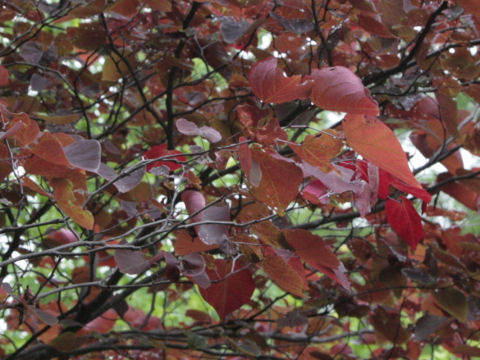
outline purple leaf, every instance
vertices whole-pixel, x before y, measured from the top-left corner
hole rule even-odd
[[[33,64],[38,64],[43,55],[43,53],[42,48],[40,44],[36,42],[28,42],[21,46],[20,52],[20,56],[27,62]]]
[[[361,179],[353,179],[355,174],[353,170],[340,166],[333,165],[337,171],[332,171],[325,173],[319,169],[312,166],[305,162],[302,162],[302,169],[305,176],[313,176],[319,180],[329,189],[335,193],[340,194],[344,192],[350,191],[354,194],[355,204],[362,217],[366,216],[370,212],[371,208],[372,189],[368,183]],[[374,174],[374,170],[372,168],[372,174]],[[378,189],[378,184],[375,188]],[[373,183],[372,186],[376,186]]]
[[[225,42],[229,43],[233,43],[237,40],[249,29],[251,25],[248,21],[244,20],[238,21],[233,18],[229,17],[224,17],[221,21],[220,31],[222,34]]]
[[[199,222],[202,218],[200,212],[205,206],[206,202],[204,196],[199,192],[191,190],[185,190],[181,196],[182,200],[185,204],[188,214],[191,216],[196,213],[198,213],[190,219],[194,222]]]
[[[197,232],[200,240],[209,245],[217,244],[221,244],[227,240],[228,236],[229,225],[221,224],[204,224],[199,226]],[[211,206],[202,211],[202,221],[230,221],[230,216],[229,205],[223,206]]]
[[[204,273],[206,267],[205,260],[201,254],[197,253],[191,253],[193,254],[188,254],[183,257],[182,264],[183,273],[188,276],[198,276]]]
[[[65,147],[64,150],[66,156],[70,163],[75,166],[84,169],[88,171],[95,172],[99,169],[101,162],[101,147],[100,143],[96,140],[80,140]]]
[[[222,138],[220,133],[216,130],[211,127],[205,126],[199,127],[194,123],[183,118],[181,118],[176,121],[176,126],[179,132],[186,135],[193,136],[200,136],[206,139],[212,143],[219,142]]]
[[[57,317],[47,312],[32,306],[28,308],[38,317],[38,319],[50,326],[55,326],[58,322],[58,321]]]
[[[126,249],[116,249],[114,253],[114,257],[117,263],[119,269],[122,273],[129,274],[140,274],[150,267],[150,262],[145,259],[144,255],[141,251],[137,251]]]
[[[134,171],[123,177],[118,178],[119,175],[111,168],[107,164],[101,163],[99,167],[95,172],[106,180],[111,181],[117,179],[113,184],[117,189],[121,193],[125,193],[131,190],[137,186],[140,182],[143,177],[145,171],[144,167],[138,169]],[[128,172],[130,170],[125,168],[124,172]]]
[[[292,32],[298,35],[300,35],[310,31],[314,29],[314,25],[311,20],[307,19],[285,18],[276,14],[272,12],[270,15],[280,23],[287,31]]]
[[[54,84],[51,80],[36,73],[34,73],[31,78],[30,81],[30,85],[32,90],[36,91],[40,91],[50,87]]]

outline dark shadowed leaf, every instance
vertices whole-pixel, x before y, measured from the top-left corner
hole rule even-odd
[[[464,322],[467,320],[468,312],[468,307],[467,300],[464,294],[455,288],[449,287],[450,288],[439,289],[433,291],[433,295],[439,306],[448,313],[458,319],[459,321]]]
[[[416,282],[427,285],[430,285],[435,283],[436,279],[435,277],[424,270],[419,268],[404,268],[400,270],[402,274],[409,279]]]
[[[436,315],[426,314],[419,319],[416,324],[415,329],[415,337],[419,340],[417,341],[422,341],[426,340],[429,336],[431,334],[438,330],[447,320],[447,319]]]

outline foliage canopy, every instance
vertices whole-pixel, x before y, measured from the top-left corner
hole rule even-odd
[[[480,101],[480,9],[474,0],[65,0],[57,1],[12,0],[0,2],[0,138],[0,249],[0,307],[6,332],[0,339],[2,359],[183,359],[187,358],[334,359],[381,359],[433,357],[438,349],[463,358],[480,356],[480,245],[473,222],[480,203],[480,170],[468,166],[461,156],[479,156],[480,136],[476,101]]]

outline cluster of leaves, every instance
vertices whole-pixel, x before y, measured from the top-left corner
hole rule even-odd
[[[480,207],[480,171],[464,164],[460,148],[472,156],[480,155],[480,136],[475,101],[480,101],[479,60],[480,9],[474,0],[75,0],[59,1],[11,0],[0,3],[0,149],[1,209],[0,308],[7,331],[0,339],[0,356],[7,359],[91,358],[142,359],[224,358],[305,359],[405,358],[417,359],[440,348],[462,358],[480,356],[480,243],[475,234],[461,228]],[[412,149],[422,155],[423,162],[412,164],[397,135],[408,134]],[[438,198],[444,193],[455,199],[455,208]]]

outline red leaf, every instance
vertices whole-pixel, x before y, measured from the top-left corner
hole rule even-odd
[[[314,82],[310,96],[315,105],[323,109],[328,110],[358,114],[379,115],[379,110],[377,104],[371,97],[368,90],[364,86],[361,80],[349,69],[341,66],[322,68],[321,70],[315,69],[310,77]]]
[[[174,244],[175,253],[180,256],[198,252],[206,251],[218,248],[218,245],[214,244],[215,245],[208,245],[203,242],[197,237],[193,238],[189,235],[187,231],[183,230],[178,231]]]
[[[37,122],[30,119],[28,115],[24,113],[18,113],[20,114],[15,114],[13,118],[6,128],[10,129],[15,128],[16,129],[12,135],[13,138],[17,140],[17,144],[25,146],[31,144],[37,137],[40,132],[40,130]],[[7,136],[11,136],[7,132]]]
[[[318,167],[328,172],[331,168],[330,160],[337,156],[340,152],[343,146],[343,142],[342,141],[333,130],[327,130],[327,132],[316,136],[311,135],[307,135],[302,145],[300,146],[291,146],[292,150],[303,160],[313,166]]]
[[[88,334],[94,332],[102,334],[110,332],[114,326],[117,319],[119,315],[113,309],[109,309],[101,315],[91,321],[85,325],[83,329],[82,329],[76,334],[81,335]]]
[[[0,85],[1,87],[6,86],[9,84],[9,73],[7,69],[4,66],[0,65]]]
[[[424,235],[423,228],[421,222],[421,217],[420,217],[410,201],[404,197],[401,197],[401,202],[391,199],[387,200],[386,205],[386,210],[387,220],[393,229],[408,245],[414,249],[416,249],[417,244],[423,239]]]
[[[297,196],[299,186],[303,178],[302,171],[295,165],[287,161],[279,159],[268,153],[254,147],[252,153],[254,162],[257,163],[261,171],[261,178],[258,185],[251,183],[254,196],[259,200],[272,207],[281,215],[285,209]],[[251,179],[254,168],[253,165],[249,175]]]
[[[408,165],[407,157],[393,131],[385,124],[376,118],[372,117],[366,118],[360,115],[347,115],[343,121],[343,127],[347,141],[347,144],[366,159],[381,168],[403,181],[407,184],[417,188],[422,189],[422,187],[415,178]]]
[[[310,83],[302,83],[302,79],[300,75],[296,75],[289,77],[285,76],[282,70],[277,67],[277,59],[273,57],[270,57],[256,64],[250,72],[249,77],[250,86],[254,94],[263,101],[267,103],[282,103],[299,99],[303,99],[307,98],[310,91],[311,85]]]
[[[44,132],[42,136],[38,140],[38,142],[31,146],[31,151],[36,155],[44,160],[58,165],[67,166],[67,167],[71,165],[64,152],[62,144],[57,137],[52,134]]]
[[[276,285],[285,291],[290,293],[295,296],[300,297],[304,297],[304,291],[307,290],[305,278],[305,273],[300,273],[295,269],[285,260],[280,256],[276,254],[272,251],[272,253],[265,257],[261,264],[264,271]]]
[[[397,189],[403,192],[408,193],[428,203],[431,201],[431,195],[424,188],[420,189],[407,184],[401,181],[384,170],[380,169],[379,175],[380,181],[380,189],[382,189],[381,195],[379,189],[379,197],[385,200],[388,196],[388,188],[390,184]]]
[[[76,196],[72,182],[66,179],[55,178],[49,181],[54,191],[54,196],[60,209],[65,212],[65,214],[71,217],[76,223],[85,228],[91,230],[93,229],[94,219],[90,211],[83,209],[82,206],[84,199],[82,196]]]
[[[206,271],[213,283],[206,289],[200,288],[200,293],[207,302],[214,307],[221,319],[223,319],[232,312],[236,310],[249,301],[255,288],[255,284],[252,278],[250,271],[246,269],[232,273],[232,265],[230,261],[215,259],[215,265],[216,269],[207,269]],[[237,262],[236,271],[240,268]]]
[[[185,162],[186,158],[180,151],[174,150],[167,150],[167,144],[164,143],[160,145],[154,146],[143,154],[144,159],[153,159],[168,156],[168,159],[174,159],[178,161],[179,162],[165,160],[166,161],[156,161],[147,165],[147,171],[150,172],[153,168],[162,166],[163,165],[168,167],[171,172],[182,167],[181,163],[177,163],[180,162]],[[171,155],[180,154],[177,156],[171,156]]]
[[[479,200],[480,198],[478,194],[469,188],[463,183],[458,181],[454,181],[446,184],[441,187],[441,191],[446,193],[467,207],[477,212],[479,207],[480,202]],[[452,177],[452,175],[448,173],[442,173],[437,176],[437,183],[440,183]]]
[[[303,229],[296,229],[294,230],[283,230],[283,233],[287,242],[294,248],[296,254],[303,260],[315,268],[318,265],[325,266],[331,268],[338,268],[340,264],[339,260],[329,247],[321,237]]]

